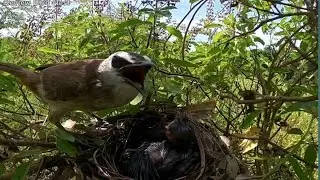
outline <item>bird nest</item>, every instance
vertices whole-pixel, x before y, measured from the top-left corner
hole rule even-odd
[[[74,177],[78,179],[138,179],[142,180],[161,179],[224,179],[222,180],[234,179],[240,174],[246,174],[247,170],[244,164],[236,158],[228,148],[221,140],[215,129],[207,125],[203,119],[180,109],[181,110],[157,110],[141,111],[133,115],[119,115],[107,119],[104,124],[94,125],[91,131],[76,137],[81,140],[74,143],[80,153],[74,157],[69,156],[65,154],[51,159],[51,166],[55,166],[55,173],[51,173],[52,178],[57,179],[70,179]],[[48,166],[48,164],[42,166]]]

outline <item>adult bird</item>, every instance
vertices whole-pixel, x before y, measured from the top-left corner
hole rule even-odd
[[[0,70],[11,74],[18,78],[21,82],[24,85],[42,100],[49,108],[49,112],[47,120],[53,123],[59,128],[64,129],[60,123],[60,121],[65,114],[75,110],[79,110],[87,112],[99,111],[108,108],[114,108],[127,104],[135,98],[139,92],[144,93],[144,83],[145,77],[151,67],[154,66],[149,57],[135,53],[121,51],[111,54],[107,59],[91,59],[43,66],[37,69],[39,71],[33,71],[13,64],[0,62]]]

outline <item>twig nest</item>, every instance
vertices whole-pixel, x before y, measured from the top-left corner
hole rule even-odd
[[[182,110],[172,111],[163,111],[142,111],[134,115],[120,115],[106,119],[107,124],[96,126],[91,132],[78,136],[82,138],[81,143],[75,144],[80,152],[80,154],[74,158],[68,157],[68,166],[64,166],[70,173],[70,165],[73,169],[74,176],[83,179],[128,179],[151,180],[180,179],[207,179],[222,180],[235,179],[240,174],[244,174],[247,172],[246,168],[230,151],[213,128],[204,125],[203,120],[197,119],[195,116]]]

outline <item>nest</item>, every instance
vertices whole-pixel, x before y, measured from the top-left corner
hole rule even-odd
[[[193,115],[182,110],[172,110],[168,111],[160,110],[150,110],[148,111],[141,111],[133,115],[120,115],[110,118],[103,124],[93,126],[92,131],[77,136],[78,141],[74,143],[80,153],[75,157],[71,157],[65,154],[52,159],[51,165],[46,164],[47,169],[50,166],[55,168],[55,173],[51,173],[52,179],[69,179],[73,177],[77,179],[137,179],[144,180],[153,179],[157,180],[164,179],[224,179],[222,180],[234,179],[240,174],[247,174],[246,166],[235,157],[221,140],[217,132],[205,122]],[[41,176],[45,175],[41,172]]]

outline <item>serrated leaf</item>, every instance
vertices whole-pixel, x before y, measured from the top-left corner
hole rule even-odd
[[[45,47],[42,47],[37,49],[38,51],[50,54],[59,54],[59,52],[57,50]]]
[[[316,160],[317,156],[317,152],[314,145],[312,144],[310,144],[306,149],[305,151],[304,158],[307,162],[314,163]]]
[[[166,59],[162,59],[162,61],[171,63],[177,65],[185,67],[198,67],[197,65],[187,61],[183,61],[178,59],[170,58],[164,58]]]
[[[71,156],[75,156],[78,152],[77,148],[69,141],[63,139],[57,138],[57,143],[56,145],[59,150],[68,154]]]
[[[301,129],[297,128],[292,128],[288,130],[287,133],[290,134],[302,135],[303,133]]]
[[[56,136],[62,139],[67,140],[71,142],[75,142],[75,137],[64,130],[63,130],[59,128],[58,127],[55,131]]]
[[[119,28],[121,29],[127,27],[135,25],[140,25],[144,24],[147,25],[151,25],[153,24],[147,21],[143,21],[139,19],[131,19],[129,20],[128,20],[119,24],[118,27]]]
[[[302,168],[298,162],[297,161],[297,160],[291,157],[288,157],[288,159],[293,169],[299,178],[301,180],[307,180],[309,179],[306,173]]]
[[[6,172],[6,168],[4,164],[2,163],[0,163],[0,176],[1,176]]]
[[[13,175],[12,180],[25,180],[27,176],[31,162],[31,161],[24,163],[17,167]]]
[[[183,38],[181,33],[180,30],[179,30],[172,26],[167,26],[166,28],[168,32],[177,37],[178,39],[182,39]]]
[[[258,110],[251,112],[244,120],[242,125],[241,126],[242,129],[246,129],[249,128],[254,122],[254,120],[261,112]]]

